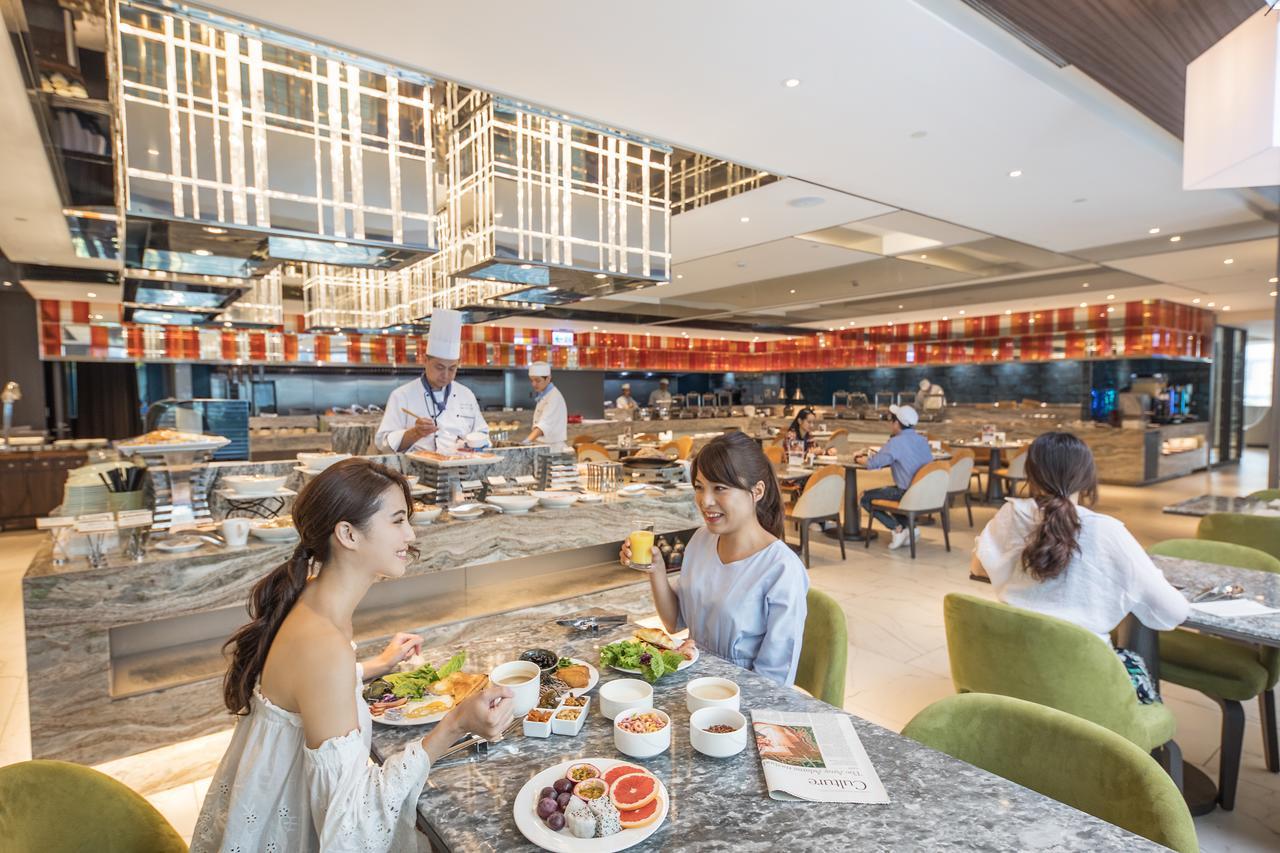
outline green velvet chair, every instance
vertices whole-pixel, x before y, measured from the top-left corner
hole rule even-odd
[[[0,849],[60,853],[184,853],[189,848],[165,818],[142,797],[113,778],[82,765],[50,760],[32,760],[0,768]]]
[[[1236,513],[1215,513],[1203,517],[1198,525],[1196,538],[1237,544],[1263,551],[1280,559],[1280,518],[1274,517]]]
[[[807,613],[795,683],[815,697],[838,708],[843,708],[845,688],[848,648],[847,622],[842,608],[831,596],[811,587],[807,596]]]
[[[972,693],[947,697],[925,708],[908,723],[902,733],[916,741],[1182,853],[1194,853],[1199,850],[1195,828],[1187,806],[1175,784],[1149,755],[1126,739],[1088,720],[1045,706],[1005,696]]]
[[[1123,663],[1111,648],[1088,630],[1067,621],[966,594],[950,593],[944,597],[944,617],[953,682],[957,691],[1011,696],[1064,711],[1110,729],[1150,753],[1172,741],[1177,724],[1171,711],[1161,703],[1141,704]],[[1171,768],[1171,773],[1179,779],[1181,766]]]
[[[1268,501],[1280,499],[1280,489],[1263,489],[1251,493],[1246,497],[1252,500],[1259,500]]]
[[[1258,699],[1266,767],[1273,773],[1280,772],[1280,746],[1277,739],[1276,685],[1280,678],[1280,649],[1251,645],[1182,629],[1160,635],[1160,675],[1163,680],[1199,691],[1218,702],[1223,712],[1219,777],[1219,803],[1224,810],[1233,809],[1243,743],[1245,721],[1242,702]],[[1276,573],[1280,573],[1280,559],[1253,548],[1203,539],[1174,539],[1158,543],[1149,550],[1153,554]]]

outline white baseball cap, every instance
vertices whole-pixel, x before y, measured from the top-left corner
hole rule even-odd
[[[670,384],[670,380],[664,377],[659,380],[659,384],[662,385],[666,385]]]
[[[903,426],[910,427],[916,425],[919,421],[919,415],[913,407],[908,405],[899,406],[895,405],[891,405],[889,409],[891,413]]]

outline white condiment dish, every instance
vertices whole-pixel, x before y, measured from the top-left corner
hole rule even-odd
[[[745,716],[738,711],[730,708],[711,707],[698,710],[690,716],[690,745],[699,752],[710,757],[723,758],[738,754],[745,748],[747,741],[747,722]],[[734,727],[733,731],[724,733],[710,732],[705,730],[716,725],[728,725]]]
[[[430,524],[440,517],[444,509],[439,506],[429,506],[424,509],[415,511],[410,520],[412,525],[424,526]]]
[[[686,705],[689,712],[693,713],[704,708],[715,707],[727,708],[737,711],[740,707],[740,689],[734,682],[728,679],[716,677],[703,677],[690,680],[686,686]]]
[[[576,492],[556,491],[538,491],[531,493],[537,498],[544,507],[561,509],[568,508],[577,502],[580,496]]]
[[[652,757],[666,751],[671,746],[671,719],[664,711],[651,708],[634,708],[620,713],[614,720],[614,741],[616,749],[630,757],[640,759]],[[655,714],[664,721],[664,725],[656,731],[641,733],[631,732],[621,728],[621,724],[628,719],[643,714]]]
[[[539,502],[539,498],[529,495],[490,495],[486,502],[498,507],[502,512],[510,514],[521,514],[526,513]]]
[[[297,461],[310,473],[319,473],[338,462],[351,457],[351,454],[327,452],[301,452],[297,454]]]
[[[606,683],[600,686],[599,691],[600,708],[602,715],[611,720],[627,710],[652,708],[653,694],[653,687],[641,679],[618,679]]]

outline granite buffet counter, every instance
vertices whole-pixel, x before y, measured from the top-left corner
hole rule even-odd
[[[767,795],[760,758],[752,737],[742,753],[726,759],[706,758],[691,749],[684,690],[690,678],[717,676],[735,680],[742,692],[742,713],[766,709],[793,712],[831,713],[837,709],[739,668],[705,651],[689,670],[664,677],[654,687],[654,706],[672,715],[672,745],[666,752],[640,762],[666,784],[672,807],[663,825],[635,851],[915,850],[1052,851],[1152,851],[1166,849],[1105,822],[852,715],[851,721],[890,797],[887,805],[827,804],[773,801]],[[419,825],[425,827],[436,851],[535,851],[516,828],[512,804],[522,785],[537,772],[563,761],[593,757],[625,758],[614,746],[610,722],[602,716],[594,700],[580,734],[539,739],[514,736],[464,760],[446,759],[433,768],[418,804]],[[577,635],[553,623],[568,612],[628,613],[634,621],[653,613],[646,583],[423,631],[428,659],[441,659],[462,648],[468,652],[469,669],[484,671],[534,645],[598,663],[600,646],[627,637],[635,625]],[[374,726],[373,750],[380,758],[396,754],[423,729]],[[603,669],[601,682],[627,676]],[[372,644],[359,655],[366,658],[380,650]]]
[[[222,643],[245,619],[245,601],[253,584],[292,553],[294,543],[264,543],[254,539],[241,550],[206,546],[190,553],[167,555],[152,551],[139,563],[113,555],[106,569],[89,570],[83,558],[55,567],[47,544],[37,553],[23,580],[23,589],[33,756],[94,764],[229,728],[231,720],[221,705]],[[374,585],[355,617],[357,640],[374,642],[412,626],[435,625],[633,582],[636,574],[617,565],[618,546],[640,523],[653,523],[658,533],[686,532],[700,523],[689,493],[674,493],[667,497],[619,499],[561,510],[536,509],[525,515],[499,517],[488,514],[475,521],[444,521],[418,528],[416,544],[423,556],[401,578]]]

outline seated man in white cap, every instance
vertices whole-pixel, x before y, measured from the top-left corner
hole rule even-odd
[[[631,394],[631,383],[624,382],[621,387],[622,393],[615,401],[615,407],[620,410],[633,410],[638,408],[638,404]]]
[[[648,404],[649,408],[670,408],[672,401],[672,396],[669,390],[670,380],[664,377],[659,380],[659,388],[651,393],[649,397]]]
[[[529,366],[528,373],[536,401],[532,430],[525,443],[541,442],[550,445],[561,445],[567,442],[567,406],[562,394],[552,383],[550,365],[546,362],[535,362]]]
[[[861,507],[894,534],[888,548],[895,549],[907,544],[908,531],[901,519],[884,510],[873,509],[872,501],[879,499],[900,500],[919,469],[933,460],[928,440],[913,429],[919,421],[918,413],[910,406],[889,406],[893,418],[890,425],[891,437],[878,452],[869,458],[863,453],[855,457],[855,462],[864,462],[869,470],[890,467],[895,485],[863,491]],[[917,526],[915,535],[918,539],[920,530]]]
[[[389,397],[384,416],[375,435],[375,445],[389,453],[422,450],[450,453],[466,445],[465,438],[474,433],[480,433],[481,446],[488,446],[489,428],[482,415],[474,393],[455,379],[460,359],[462,313],[448,309],[434,309],[428,339],[426,364],[422,376],[395,389]]]

